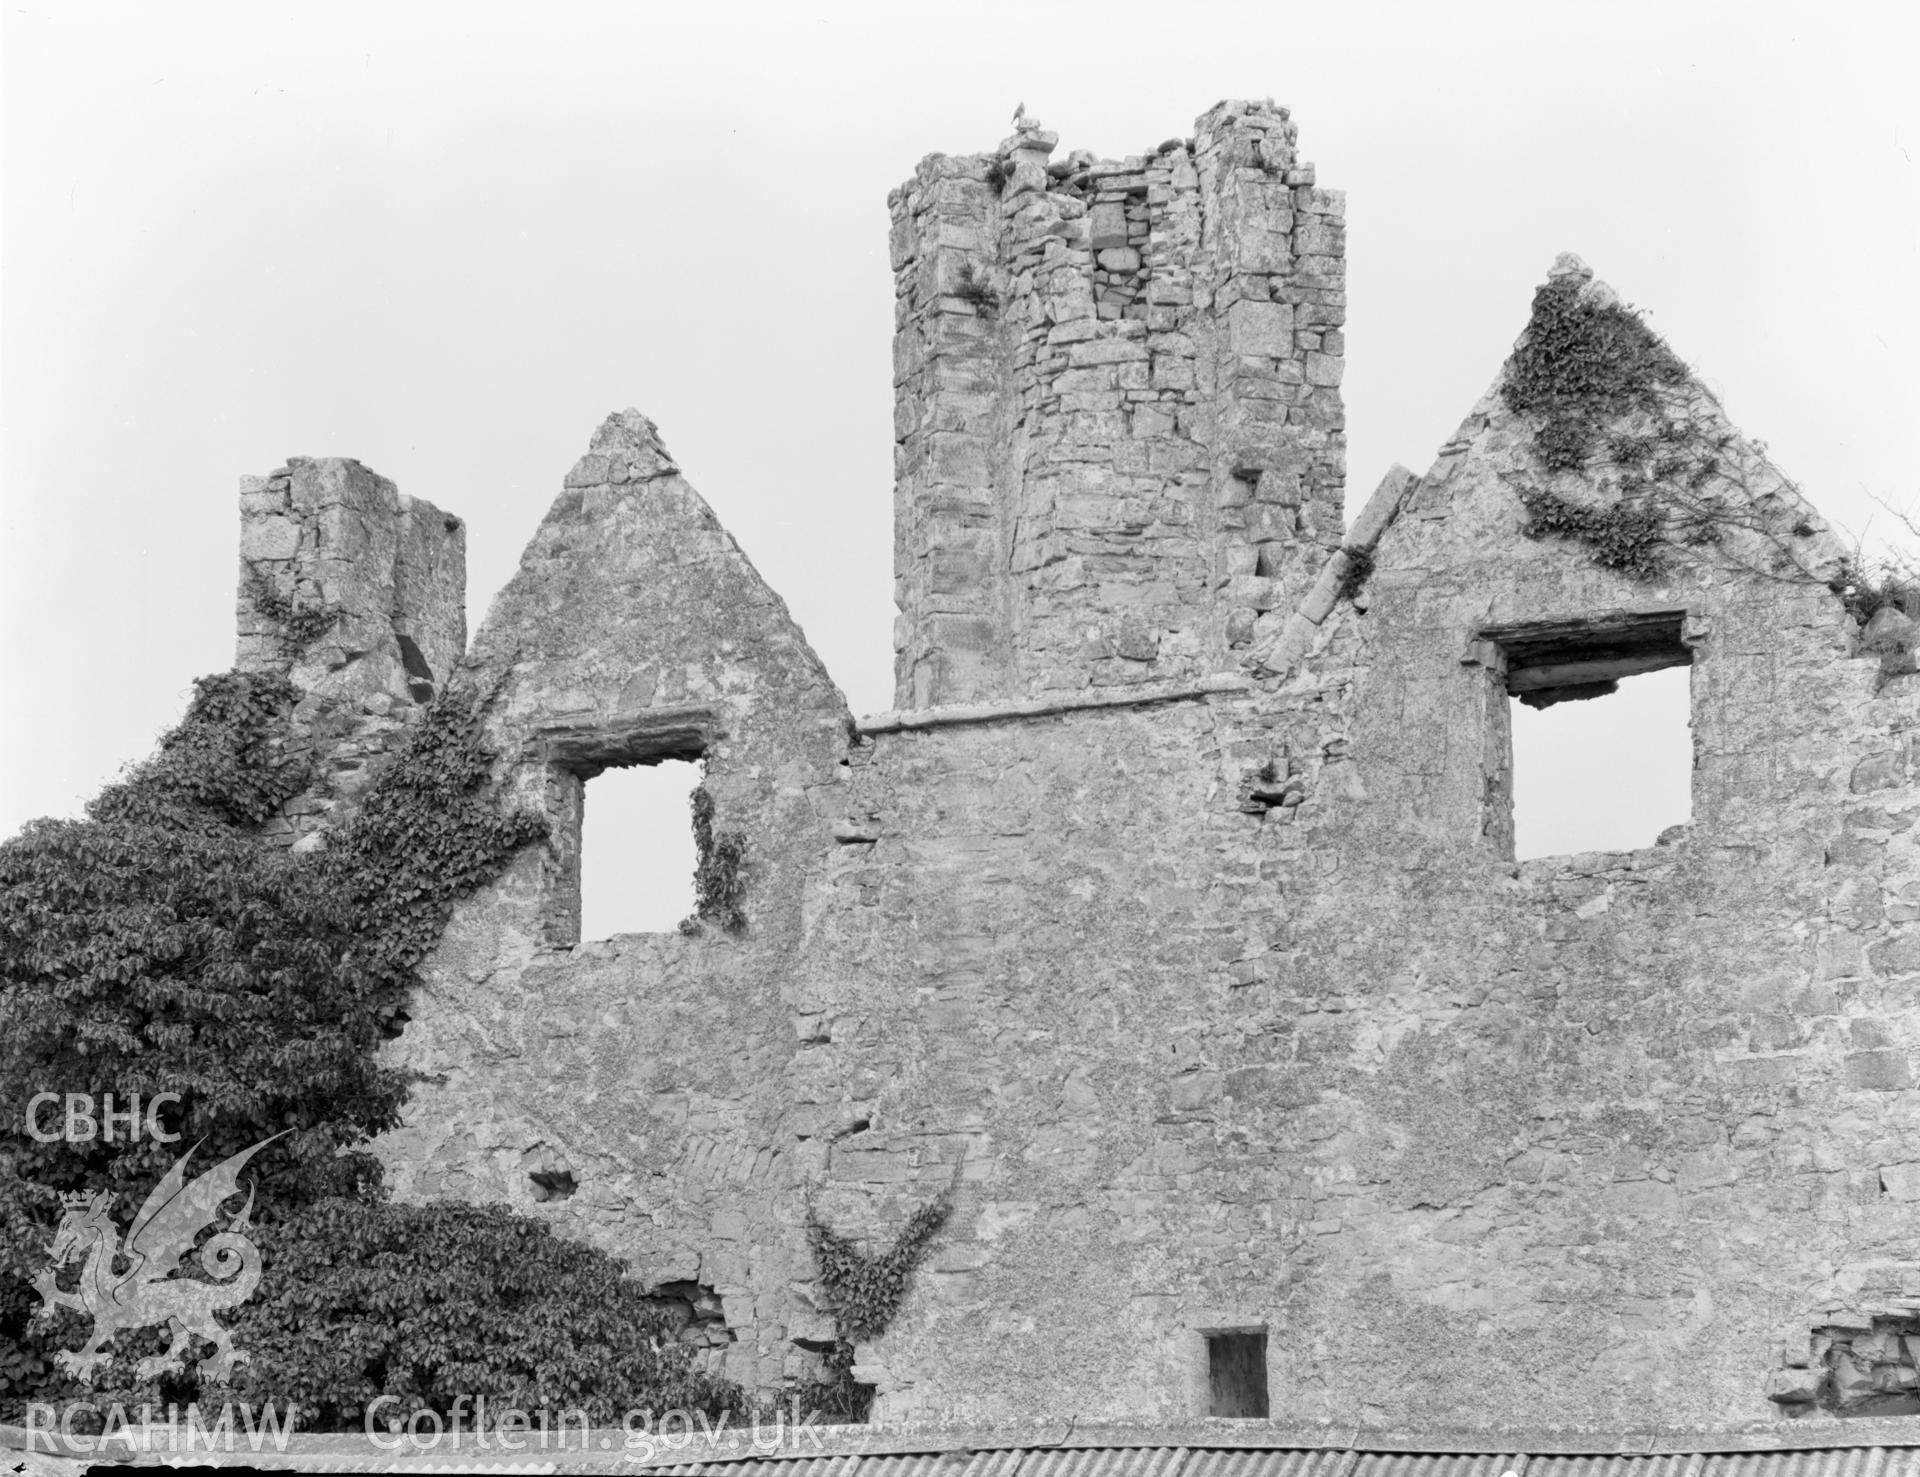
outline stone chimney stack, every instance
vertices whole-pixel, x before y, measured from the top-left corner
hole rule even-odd
[[[1313,167],[1298,162],[1286,109],[1227,101],[1198,119],[1194,136],[1115,163],[1078,153],[1053,162],[1056,137],[1029,120],[991,156],[930,157],[890,199],[896,294],[896,706],[913,708],[1202,677],[1232,666],[1231,653],[1282,622],[1341,539],[1345,435],[1340,391],[1345,303],[1343,195],[1315,187]]]
[[[242,478],[237,668],[285,674],[304,692],[294,714],[296,735],[316,763],[314,781],[269,827],[292,843],[316,846],[315,834],[326,822],[342,820],[387,753],[421,715],[465,650],[465,528],[460,519],[398,492],[395,484],[348,458],[296,459],[265,477]]]

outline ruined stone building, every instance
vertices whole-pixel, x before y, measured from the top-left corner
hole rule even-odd
[[[761,1392],[816,1371],[837,1333],[808,1240],[808,1217],[879,1249],[950,1189],[953,1206],[887,1330],[854,1350],[881,1428],[1157,1424],[1264,1414],[1286,1428],[1715,1427],[1800,1414],[1913,1411],[1920,1318],[1920,901],[1913,662],[1825,524],[1684,366],[1571,257],[1556,264],[1510,361],[1422,474],[1393,470],[1350,525],[1343,520],[1344,201],[1299,158],[1285,109],[1229,102],[1148,156],[1097,162],[1030,124],[990,155],[928,157],[894,195],[896,708],[861,719],[640,412],[608,417],[467,645],[461,524],[349,460],[305,460],[243,487],[242,664],[291,671],[326,780],[286,809],[285,834],[310,847],[446,683],[481,692],[508,799],[547,817],[553,835],[455,913],[394,1056],[431,1076],[380,1150],[401,1196],[508,1200],[684,1294],[726,1374]],[[1509,706],[1602,696],[1623,676],[1691,668],[1692,821],[1644,851],[1513,860]],[[710,851],[731,867],[727,908],[680,932],[579,939],[579,838],[586,789],[603,770],[672,758],[704,761]],[[318,635],[289,625],[316,599],[338,615]]]

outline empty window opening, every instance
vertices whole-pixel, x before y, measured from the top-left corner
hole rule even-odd
[[[587,781],[582,805],[580,855],[581,939],[598,940],[625,933],[670,932],[694,910],[694,878],[697,865],[690,800],[702,777],[700,764],[686,760],[664,760],[654,763],[605,770]]]
[[[1209,1373],[1209,1415],[1215,1417],[1265,1419],[1270,1415],[1266,1364],[1267,1336],[1265,1330],[1210,1333],[1206,1337]]]
[[[1511,722],[1512,822],[1515,859],[1647,848],[1691,818],[1693,751],[1690,727],[1690,650],[1681,639],[1681,612],[1620,618],[1586,625],[1490,633],[1503,651]]]
[[[1536,710],[1514,705],[1513,720],[1515,856],[1520,859],[1595,851],[1624,851],[1652,847],[1670,828],[1688,823],[1691,813],[1692,746],[1689,725],[1690,687],[1688,671],[1681,669],[1634,678],[1600,701],[1569,703]]]

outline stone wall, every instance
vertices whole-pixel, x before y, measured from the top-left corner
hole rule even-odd
[[[1028,122],[992,156],[930,157],[890,202],[898,305],[896,447],[897,702],[906,707],[1198,677],[1221,666],[1223,650],[1251,642],[1261,615],[1289,608],[1339,539],[1343,467],[1344,200],[1294,157],[1295,126],[1272,104],[1223,103],[1196,121],[1194,136],[1115,163],[1078,153],[1049,164],[1057,137]]]
[[[990,159],[928,161],[894,202],[901,303],[901,708],[858,724],[790,619],[634,411],[609,419],[574,469],[456,679],[477,684],[510,796],[550,817],[554,838],[457,910],[394,1058],[431,1076],[381,1149],[400,1194],[503,1199],[614,1252],[690,1311],[689,1337],[762,1394],[813,1371],[834,1322],[804,1234],[808,1213],[878,1249],[951,1184],[957,1201],[892,1328],[856,1351],[883,1424],[1173,1421],[1207,1412],[1207,1334],[1263,1329],[1274,1420],[1378,1428],[1726,1423],[1908,1399],[1906,1334],[1920,1314],[1919,856],[1920,679],[1867,638],[1848,603],[1843,554],[1817,515],[1689,376],[1609,426],[1605,451],[1558,472],[1498,380],[1423,477],[1395,469],[1350,532],[1339,528],[1337,204],[1300,173],[1283,113],[1229,103],[1154,155],[1116,165],[1049,161],[1052,138],[1029,127]],[[1644,851],[1513,861],[1509,703],[1598,698],[1620,674],[1688,664],[1696,761],[1691,822]],[[746,927],[577,941],[578,840],[584,784],[605,766],[702,756],[719,826],[746,838]],[[1592,543],[1527,529],[1546,494],[1585,510],[1672,509],[1657,563],[1610,568]],[[1588,306],[1609,300],[1576,261],[1554,278]]]

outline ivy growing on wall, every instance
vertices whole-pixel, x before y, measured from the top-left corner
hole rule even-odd
[[[1697,395],[1684,365],[1630,308],[1588,291],[1579,279],[1562,276],[1537,290],[1528,326],[1506,367],[1500,391],[1506,406],[1532,421],[1534,451],[1547,473],[1578,471],[1610,476],[1617,489],[1604,501],[1588,502],[1531,484],[1515,487],[1528,516],[1522,530],[1528,538],[1566,538],[1582,545],[1596,564],[1639,579],[1665,574],[1676,556],[1717,547],[1735,529],[1759,535],[1764,552],[1753,562],[1735,559],[1754,573],[1801,583],[1814,578],[1793,545],[1815,531],[1802,521],[1789,529],[1765,512],[1724,494],[1741,485],[1731,430],[1705,431],[1697,422]]]
[[[953,290],[953,295],[968,303],[979,316],[988,316],[999,307],[999,297],[985,276],[978,271],[972,262],[962,262]]]
[[[1520,494],[1529,518],[1522,531],[1529,538],[1561,537],[1579,540],[1586,545],[1596,565],[1641,577],[1657,575],[1665,565],[1666,523],[1652,508],[1622,504],[1593,506],[1574,502],[1546,490],[1528,489]]]
[[[302,1424],[354,1428],[367,1397],[384,1392],[445,1415],[454,1396],[486,1390],[602,1412],[634,1406],[728,1409],[739,1402],[737,1388],[700,1376],[617,1261],[498,1208],[386,1203],[378,1163],[362,1146],[396,1121],[409,1079],[376,1058],[384,1027],[460,898],[492,878],[545,828],[537,818],[500,810],[479,718],[485,695],[453,688],[437,700],[324,851],[294,855],[263,827],[311,776],[288,725],[299,692],[281,676],[231,673],[199,680],[186,715],[151,758],[93,801],[84,820],[37,820],[0,847],[0,1355],[0,1419],[16,1418],[25,1401],[168,1402],[202,1398],[196,1367],[140,1381],[135,1365],[166,1344],[165,1327],[121,1335],[91,1390],[57,1371],[51,1356],[84,1340],[88,1321],[67,1310],[30,1324],[61,1191],[111,1191],[122,1222],[188,1145],[202,1166],[289,1129],[257,1157],[256,1237],[267,1263],[259,1291],[243,1311],[241,1399],[296,1405]],[[27,1133],[22,1108],[35,1092],[182,1096],[160,1123],[180,1141],[40,1142]]]
[[[1338,597],[1347,601],[1362,592],[1375,567],[1375,557],[1372,550],[1348,544],[1342,551],[1347,555],[1347,566]]]
[[[1535,446],[1548,471],[1576,470],[1585,465],[1592,447],[1607,426],[1634,411],[1657,411],[1661,386],[1680,386],[1687,378],[1686,368],[1635,314],[1621,305],[1584,296],[1580,280],[1561,276],[1537,289],[1527,329],[1506,367],[1501,396],[1512,412],[1536,417]]]
[[[810,1204],[805,1225],[814,1260],[832,1305],[836,1339],[822,1356],[826,1376],[802,1390],[803,1402],[831,1419],[852,1424],[868,1420],[872,1389],[853,1380],[854,1343],[878,1337],[889,1326],[930,1243],[952,1213],[954,1192],[951,1184],[940,1195],[914,1213],[888,1250],[876,1256],[867,1255],[856,1242],[828,1228]]]
[[[145,1193],[177,1152],[153,1141],[45,1145],[28,1136],[17,1111],[31,1093],[183,1094],[166,1126],[217,1159],[290,1127],[296,1132],[269,1150],[274,1178],[293,1199],[353,1191],[373,1167],[347,1150],[394,1122],[405,1083],[375,1062],[379,1005],[392,983],[354,965],[367,949],[354,910],[365,888],[340,890],[344,859],[297,857],[261,834],[260,826],[308,781],[309,763],[287,743],[287,717],[297,693],[282,677],[232,673],[199,680],[184,720],[161,740],[157,753],[91,802],[84,820],[38,820],[0,846],[0,1081],[22,1096],[0,1127],[0,1150],[21,1177],[57,1189]]]
[[[296,650],[303,648],[331,629],[339,614],[338,610],[323,604],[303,605],[279,593],[271,581],[249,563],[245,581],[246,593],[259,613],[278,627],[287,644]]]
[[[746,857],[746,839],[740,831],[716,832],[714,825],[715,808],[712,797],[703,783],[692,792],[691,803],[696,850],[695,913],[681,924],[682,932],[697,933],[701,923],[710,923],[733,935],[743,932],[746,926],[744,866]]]
[[[489,785],[494,756],[480,733],[481,694],[450,686],[429,708],[403,750],[380,775],[352,821],[318,860],[331,892],[347,904],[357,935],[354,959],[377,986],[390,992],[408,990],[416,983],[415,968],[436,943],[457,900],[494,878],[521,847],[546,837],[545,821],[521,812],[501,813]]]

